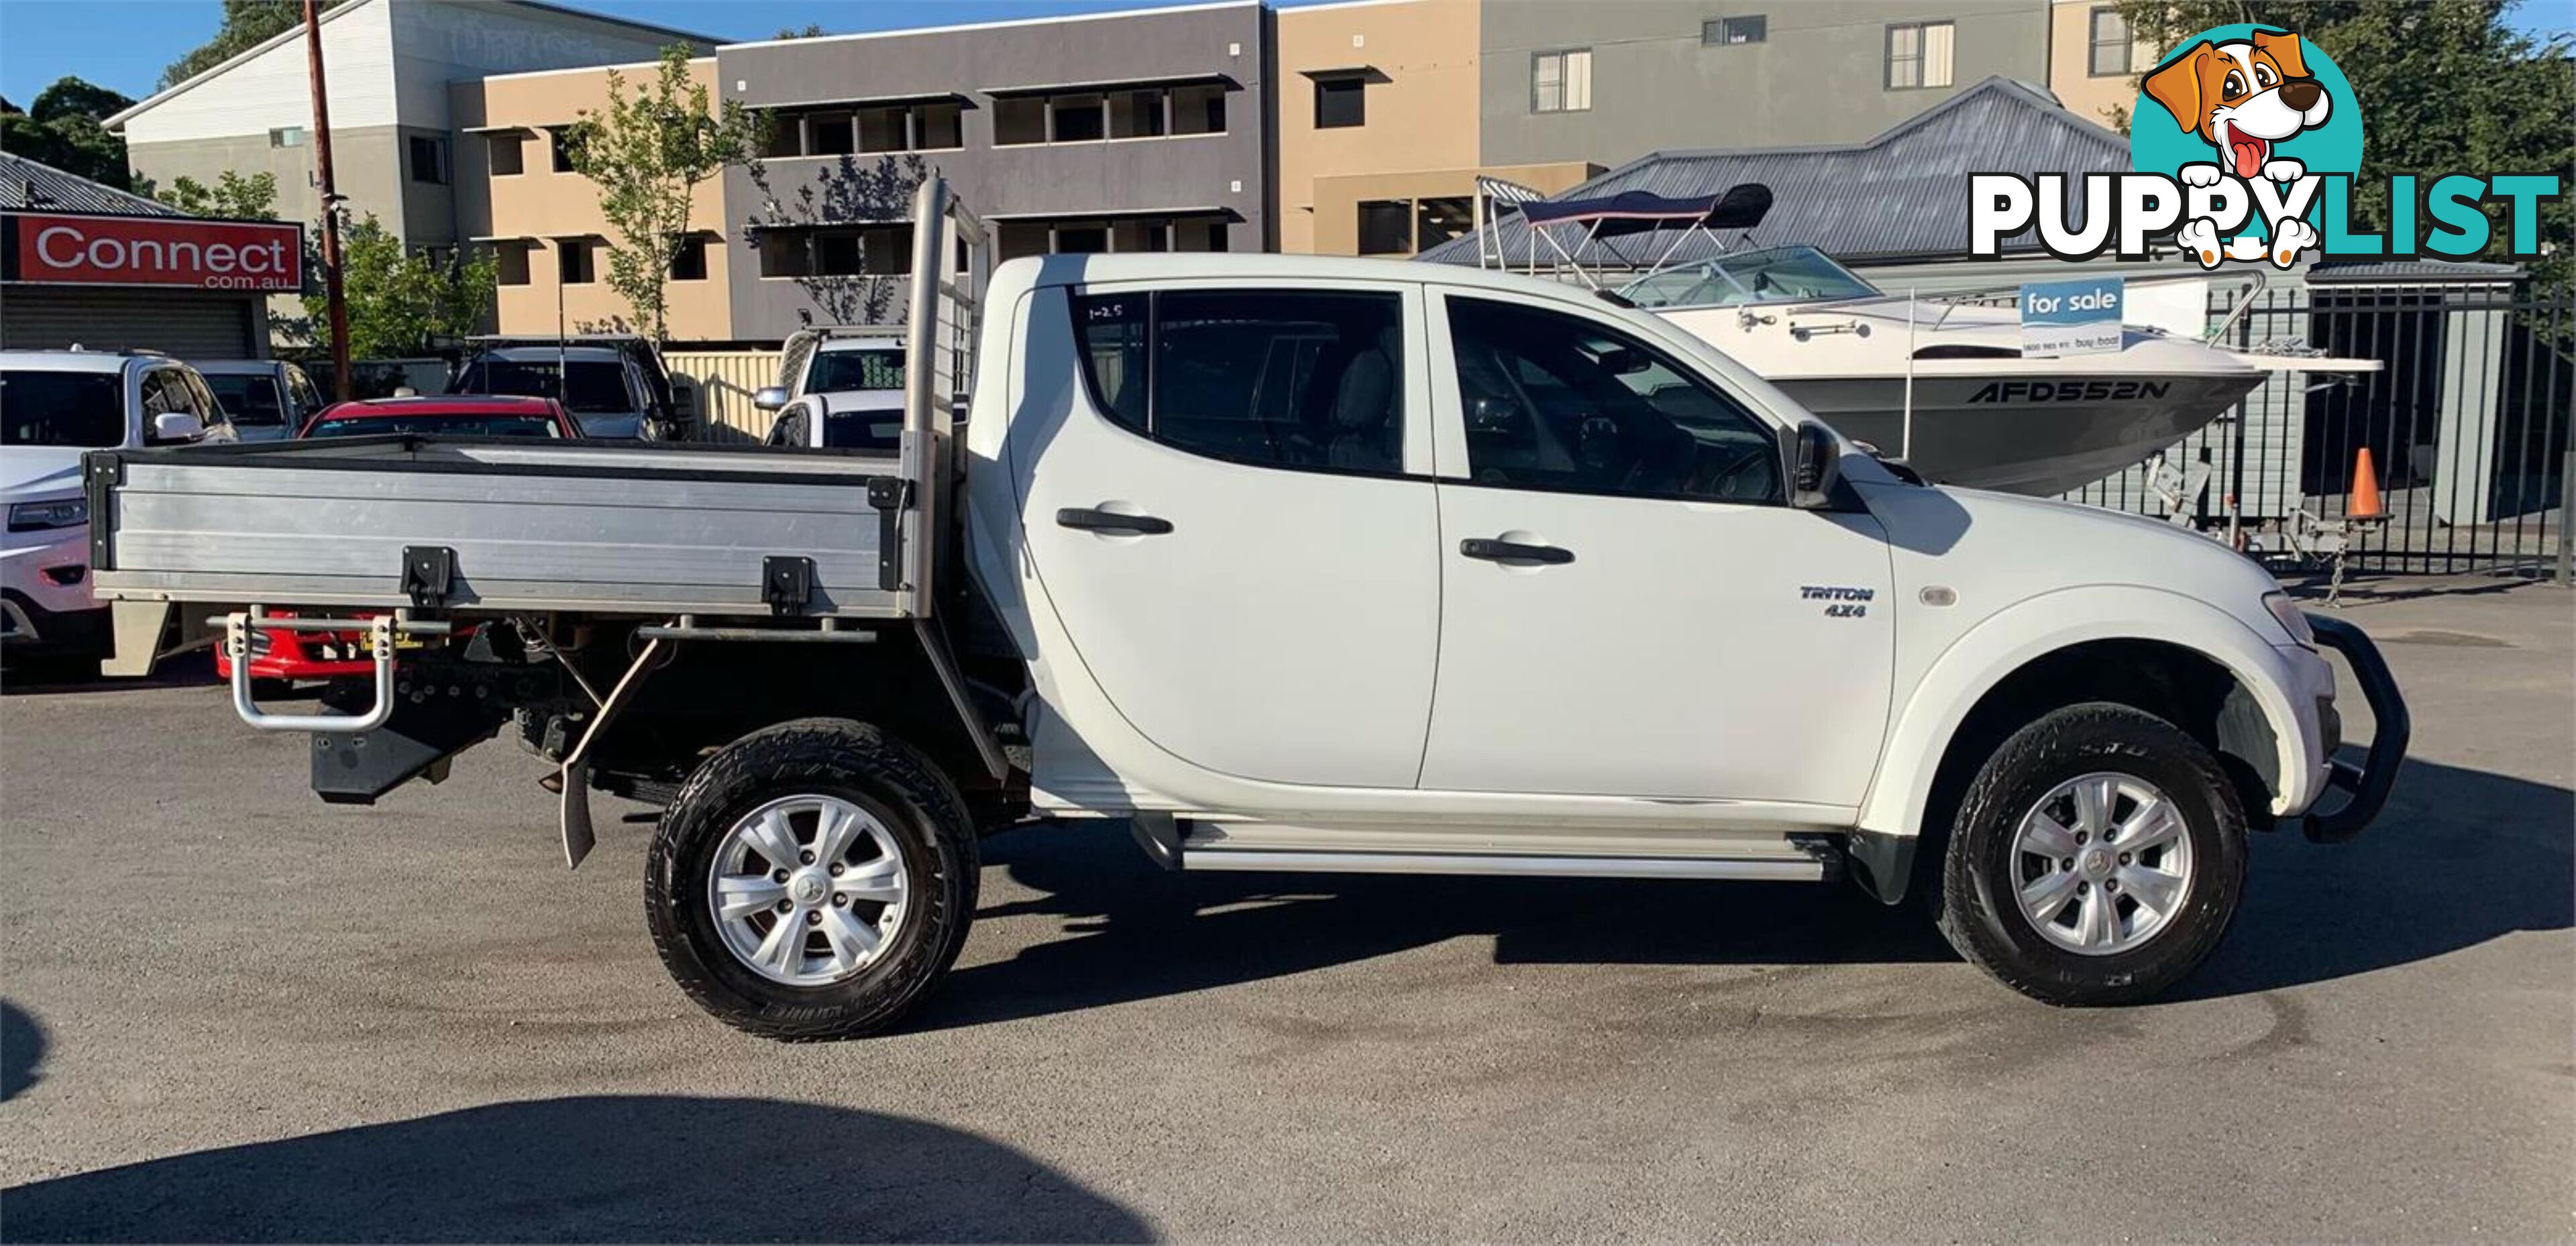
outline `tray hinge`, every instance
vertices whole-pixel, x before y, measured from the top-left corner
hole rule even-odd
[[[880,514],[878,585],[884,591],[898,591],[903,587],[901,513],[912,504],[912,481],[903,477],[886,476],[871,478],[868,487],[868,501]]]
[[[452,548],[440,546],[408,546],[403,549],[400,588],[417,608],[433,608],[447,605],[455,569],[455,554]]]
[[[813,594],[814,565],[811,559],[803,556],[764,556],[762,567],[762,595],[776,617],[803,614],[810,606]]]

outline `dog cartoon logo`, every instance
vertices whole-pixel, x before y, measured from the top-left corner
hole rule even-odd
[[[2310,172],[2354,173],[2359,165],[2359,119],[2343,77],[2327,57],[2293,32],[2246,26],[2209,31],[2184,45],[2143,77],[2140,106],[2132,116],[2133,154],[2141,170],[2166,164],[2185,188],[2212,188],[2228,177],[2244,185],[2265,209],[2253,223],[2261,227],[2223,240],[2218,218],[2196,215],[2174,234],[2181,249],[2212,269],[2223,260],[2269,260],[2283,268],[2320,244],[2319,230],[2305,216],[2314,196],[2306,181]]]

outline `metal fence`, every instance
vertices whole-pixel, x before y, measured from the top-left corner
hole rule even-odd
[[[2529,289],[2489,286],[2317,287],[2265,292],[2230,331],[2230,344],[2380,361],[2377,372],[2293,371],[2276,377],[2160,459],[2068,495],[2070,499],[2147,514],[2188,513],[2190,523],[2286,570],[2319,569],[2340,550],[2347,571],[2391,573],[2493,571],[2546,574],[2569,539],[2570,411],[2576,404],[2576,299],[2534,297]],[[2368,514],[2364,472],[2379,493],[2380,510]]]
[[[757,389],[777,383],[780,354],[776,351],[673,351],[664,356],[665,367],[673,376],[688,379],[698,392],[699,436],[707,440],[757,442],[766,436],[774,414],[757,409],[751,400]]]

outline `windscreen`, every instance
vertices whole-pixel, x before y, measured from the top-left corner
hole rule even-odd
[[[285,410],[274,378],[266,376],[238,375],[208,375],[206,379],[228,418],[237,426],[279,426],[286,422]]]
[[[120,374],[13,370],[0,372],[0,446],[114,447],[124,442],[123,379]]]
[[[808,393],[903,389],[905,383],[904,372],[905,352],[900,348],[824,351],[816,355],[806,387]]]
[[[618,414],[638,411],[637,401],[626,391],[624,367],[617,362],[569,360],[568,379],[560,380],[556,360],[480,360],[467,365],[454,388],[455,393],[561,398],[568,409],[577,414]]]
[[[376,416],[322,420],[304,434],[309,438],[404,434],[463,436],[552,438],[562,435],[553,420],[539,416],[496,415],[490,416],[420,416],[398,417]]]
[[[1883,293],[1811,246],[1787,246],[1727,255],[1648,275],[1621,289],[1619,293],[1640,307],[1728,306],[1782,302],[1816,302],[1875,297]]]

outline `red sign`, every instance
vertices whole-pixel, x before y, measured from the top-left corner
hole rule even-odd
[[[7,278],[17,282],[199,288],[292,293],[302,289],[302,233],[295,223],[206,221],[195,219],[12,213]]]

